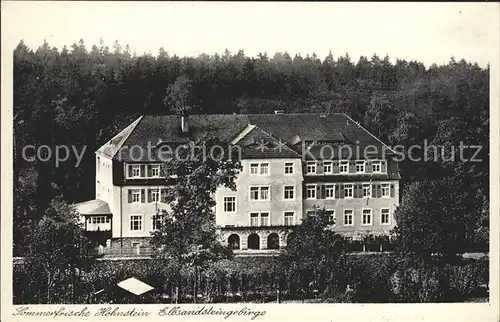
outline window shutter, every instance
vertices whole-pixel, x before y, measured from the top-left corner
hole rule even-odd
[[[132,175],[132,165],[127,165],[128,173],[128,177],[131,177]]]
[[[322,190],[321,192],[322,188],[322,185],[317,185],[316,188],[316,195],[317,199],[322,199],[322,193],[321,195]]]
[[[148,204],[150,202],[152,202],[152,191],[151,189],[147,189],[147,200]]]
[[[386,162],[388,161],[382,161],[381,164],[381,170],[384,174],[387,170],[387,164]]]
[[[366,161],[365,164],[365,171],[366,173],[370,173],[374,172],[372,170],[372,165],[371,161]]]
[[[318,161],[316,165],[316,173],[319,174],[323,174],[324,172],[323,162],[322,161]]]
[[[140,168],[140,175],[141,177],[145,177],[145,165],[141,165]]]
[[[303,199],[306,199],[307,197],[307,186],[303,186],[303,190],[302,188],[303,192]]]
[[[343,184],[340,184],[340,191],[339,198],[344,198],[345,195],[344,186]]]
[[[326,199],[326,185],[322,185],[321,188],[321,199]]]
[[[350,173],[354,173],[356,172],[355,167],[355,161],[349,161],[348,172]]]
[[[163,188],[159,191],[161,192],[160,201],[160,202],[164,203],[162,202],[165,202],[166,196],[167,191],[166,188]]]
[[[337,161],[333,161],[332,165],[333,169],[333,173],[339,173],[339,162]]]
[[[377,197],[380,198],[382,197],[381,189],[381,185],[379,183],[377,186]]]
[[[151,165],[147,165],[146,168],[147,166],[147,176],[150,177],[152,176],[152,169]]]
[[[141,189],[141,202],[144,203],[145,201],[145,189]]]
[[[355,184],[354,187],[354,193],[353,191],[354,198],[360,198],[361,196],[361,188],[359,184]]]
[[[373,198],[377,198],[377,184],[372,184],[372,196]]]
[[[395,186],[396,185],[392,184],[390,186],[390,197],[395,197]]]
[[[129,189],[128,192],[128,203],[132,203],[132,190]]]
[[[335,199],[341,198],[340,197],[340,185],[338,184],[336,185],[335,186]]]

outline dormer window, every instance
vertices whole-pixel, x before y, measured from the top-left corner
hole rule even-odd
[[[375,173],[380,173],[385,172],[382,169],[382,165],[383,161],[372,161],[372,172]]]
[[[311,162],[307,162],[306,167],[306,174],[316,174],[316,162],[314,161],[309,161]]]
[[[349,161],[340,161],[339,172],[342,173],[348,173],[349,171]]]
[[[365,161],[356,161],[356,173],[364,173],[365,171]]]
[[[159,177],[160,175],[160,165],[152,165],[151,168],[151,177]]]
[[[132,165],[131,168],[130,176],[131,178],[135,178],[140,177],[140,165]]]

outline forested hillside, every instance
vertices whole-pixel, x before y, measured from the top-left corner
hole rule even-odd
[[[392,64],[389,58],[376,56],[355,58],[346,54],[337,58],[331,54],[322,61],[315,55],[305,57],[288,53],[260,54],[256,57],[246,57],[243,51],[193,57],[178,57],[161,48],[157,56],[147,55],[135,56],[117,43],[110,49],[103,44],[87,46],[82,41],[67,48],[53,48],[46,42],[38,48],[27,48],[21,41],[14,51],[14,118],[15,152],[14,197],[15,239],[22,242],[21,231],[27,220],[40,218],[51,198],[60,195],[69,202],[88,200],[94,197],[94,151],[141,114],[176,112],[164,103],[168,87],[181,77],[189,80],[193,113],[271,113],[278,109],[290,112],[326,113],[345,112],[390,145],[423,145],[425,138],[428,143],[442,146],[479,145],[483,147],[478,157],[484,162],[438,161],[417,162],[402,161],[401,174],[405,183],[429,179],[458,178],[469,186],[468,197],[478,212],[487,207],[489,155],[489,69],[461,60],[451,59],[447,65],[424,66],[421,62],[400,60]],[[72,158],[56,167],[54,162],[27,162],[22,159],[22,149],[27,144],[55,146],[64,145],[80,150],[86,145],[85,157],[77,168]]]

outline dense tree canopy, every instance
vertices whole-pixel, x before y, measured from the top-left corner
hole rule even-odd
[[[15,167],[14,176],[16,217],[20,221],[28,218],[39,219],[54,196],[61,195],[71,203],[94,197],[94,151],[140,114],[163,113],[177,113],[182,100],[187,99],[193,113],[271,113],[278,108],[287,112],[344,112],[360,122],[381,139],[392,145],[422,144],[424,139],[437,144],[454,145],[463,140],[465,145],[481,145],[483,161],[475,164],[460,162],[416,162],[405,160],[400,164],[403,180],[411,182],[429,178],[437,179],[453,176],[466,176],[473,184],[469,194],[488,199],[489,67],[482,68],[476,64],[452,58],[448,64],[427,66],[417,61],[398,60],[393,64],[388,57],[362,57],[356,62],[347,53],[335,59],[331,53],[322,61],[316,55],[306,56],[275,53],[272,57],[265,53],[249,58],[241,50],[234,54],[227,50],[222,54],[202,54],[197,57],[178,57],[161,48],[158,55],[133,55],[117,43],[111,49],[102,42],[89,48],[81,41],[68,48],[53,48],[46,41],[37,49],[30,49],[21,41],[14,51],[14,107]],[[29,144],[36,146],[46,145],[53,147],[64,144],[79,150],[86,148],[82,163],[77,167],[74,155],[57,166],[53,160],[28,162],[22,159],[23,147]],[[176,103],[164,105],[166,97]],[[15,234],[18,242],[22,241],[22,234]],[[36,203],[26,203],[27,196]]]

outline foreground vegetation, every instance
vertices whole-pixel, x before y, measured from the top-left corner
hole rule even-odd
[[[450,264],[446,264],[440,272],[433,269],[404,268],[403,263],[394,255],[382,253],[362,256],[351,256],[342,270],[338,272],[339,280],[334,282],[335,288],[329,288],[322,292],[317,292],[304,283],[282,275],[277,268],[278,258],[268,257],[254,258],[238,257],[233,260],[225,260],[212,265],[199,277],[199,288],[198,303],[225,303],[248,302],[258,303],[277,302],[278,298],[280,302],[383,303],[412,302],[453,302],[488,301],[487,287],[489,279],[488,258],[463,260]],[[134,261],[99,261],[90,272],[81,274],[75,282],[68,273],[64,276],[54,293],[54,303],[173,303],[175,291],[173,287],[174,274],[165,263],[153,260],[138,260]],[[46,303],[43,281],[32,278],[27,268],[15,265],[14,274],[14,303]],[[156,288],[141,296],[136,296],[117,287],[116,283],[133,276]],[[194,303],[193,270],[185,270],[184,296],[181,302]]]

